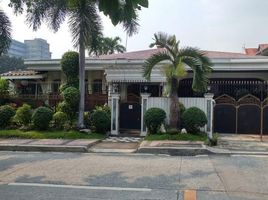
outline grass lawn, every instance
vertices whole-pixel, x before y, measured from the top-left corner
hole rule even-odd
[[[158,140],[170,140],[187,141],[206,141],[207,137],[207,135],[205,134],[188,134],[190,133],[184,134],[179,134],[179,133],[174,135],[166,133],[159,133],[161,134],[147,135],[145,138],[145,140],[151,141]]]
[[[0,138],[12,138],[31,139],[101,139],[105,138],[105,135],[104,134],[92,133],[90,134],[82,133],[78,131],[32,131],[11,130],[0,130]]]

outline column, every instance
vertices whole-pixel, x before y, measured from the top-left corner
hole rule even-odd
[[[88,75],[88,79],[87,77],[88,81],[88,94],[92,94],[92,89],[93,75],[94,72],[92,71],[87,71]]]
[[[106,85],[106,80],[104,75],[102,75],[102,94],[107,94],[107,89],[106,87],[107,83]]]
[[[148,109],[148,101],[150,94],[148,93],[141,93],[141,103],[142,101],[141,108],[141,134],[139,135],[144,136],[148,135],[147,134],[147,130],[144,120],[144,116],[146,112]]]
[[[111,99],[112,89],[112,83],[110,82],[108,82],[108,106],[111,107],[112,107]]]
[[[117,93],[112,93],[111,96],[111,135],[118,135],[119,133],[119,101],[120,95]]]
[[[206,100],[207,114],[207,118],[208,122],[206,127],[206,131],[208,135],[208,138],[211,139],[212,139],[213,127],[213,106],[214,102],[213,98],[214,94],[210,93],[206,93],[205,95],[204,93],[204,96]]]

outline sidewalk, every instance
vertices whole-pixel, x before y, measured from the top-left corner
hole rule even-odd
[[[183,156],[187,156],[200,155],[209,154],[211,153],[202,142],[198,142],[180,141],[171,141],[165,140],[167,141],[143,141],[137,151],[139,153],[163,154],[174,155]]]
[[[225,155],[239,154],[256,155],[268,155],[268,137],[265,137],[263,142],[260,142],[256,136],[226,135],[221,135],[219,139],[219,145],[215,147],[209,147],[203,144],[203,142],[175,141],[162,140],[162,141],[144,141],[140,138],[121,138],[119,137],[107,138],[103,140],[95,139],[79,139],[75,140],[51,139],[0,139],[0,151],[31,151],[70,152],[93,153],[136,153],[159,154],[163,154],[179,156],[183,156],[206,155],[210,154]]]
[[[89,148],[94,145],[101,141],[102,140],[94,139],[78,139],[74,140],[58,139],[0,139],[0,150],[5,151],[39,151],[60,152],[88,152],[88,148]]]

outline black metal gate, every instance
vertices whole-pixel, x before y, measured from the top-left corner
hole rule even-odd
[[[126,102],[120,104],[120,128],[123,129],[140,129],[141,127],[141,105],[138,103],[132,102],[134,103]]]
[[[241,98],[237,101],[233,98],[227,95],[223,95],[215,99],[216,104],[214,108],[214,131],[220,133],[227,133],[250,134],[260,134],[262,130],[264,134],[268,134],[268,98],[261,103],[260,99],[252,95],[247,95]]]
[[[263,127],[263,134],[264,134],[268,135],[268,98],[264,100],[262,104],[262,115],[263,119],[261,120],[263,120],[262,125],[263,123],[262,129]]]

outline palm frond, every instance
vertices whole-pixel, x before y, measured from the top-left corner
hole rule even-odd
[[[174,71],[174,76],[178,79],[179,79],[187,75],[187,72],[185,68],[185,64],[180,60],[180,61],[177,65]]]
[[[96,47],[93,47],[94,42],[92,41],[97,41],[99,37],[101,34],[102,29],[101,20],[98,13],[97,14],[97,9],[96,4],[91,2],[92,1],[83,0],[85,1],[77,1],[76,6],[73,7],[69,12],[69,19],[68,23],[71,30],[73,41],[74,46],[76,47],[82,44],[90,44],[92,49]]]
[[[166,60],[172,62],[172,58],[168,55],[166,51],[162,52],[160,52],[153,55],[145,61],[145,63],[143,67],[143,76],[148,80],[150,80],[151,73],[154,66],[161,62]]]
[[[138,30],[139,24],[137,19],[130,19],[132,20],[127,20],[123,22],[124,31],[126,31],[129,36],[133,36],[134,34],[138,33]]]
[[[175,35],[168,35],[167,33],[161,32],[159,32],[154,34],[154,42],[150,44],[150,46],[151,48],[155,46],[162,48],[165,48],[168,52],[171,55],[175,58],[176,55],[175,55],[173,51],[174,47],[175,44],[176,46],[176,39]]]
[[[26,21],[29,26],[33,28],[33,30],[37,30],[41,25],[43,21],[47,23],[49,27],[55,31],[57,31],[64,20],[66,15],[68,2],[67,0],[45,0],[39,1],[23,0],[23,1],[27,6],[27,10]]]
[[[211,68],[212,64],[209,58],[202,52],[198,49],[197,48],[187,47],[188,48],[184,48],[179,51],[179,56],[182,61],[183,62],[193,70],[193,83],[192,87],[194,91],[202,92],[206,92],[207,86],[209,79],[209,75],[211,71]]]
[[[148,7],[148,0],[134,0],[136,1],[130,0],[121,1],[115,0],[108,0],[110,1],[104,0],[98,0],[99,6],[99,10],[104,13],[104,15],[108,16],[111,20],[114,26],[120,23],[123,25],[123,26],[128,35],[131,36],[136,33],[137,33],[139,24],[138,21],[138,11],[141,10],[141,7]]]
[[[11,23],[9,19],[6,15],[1,9],[0,12],[0,55],[1,55],[7,51],[11,42]]]

